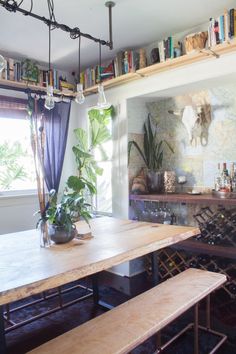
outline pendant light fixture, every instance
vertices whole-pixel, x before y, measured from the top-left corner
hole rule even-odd
[[[44,107],[49,110],[51,110],[54,108],[55,104],[54,98],[53,95],[53,87],[51,84],[51,24],[48,25],[49,33],[49,55],[48,72],[47,89],[47,95],[45,101]]]
[[[69,34],[71,39],[75,39],[79,38],[79,75],[80,73],[80,45],[81,37],[85,37],[87,39],[99,44],[99,68],[98,101],[98,108],[102,109],[110,107],[110,103],[107,103],[101,78],[101,45],[107,46],[111,50],[113,49],[112,28],[112,9],[115,5],[115,2],[111,1],[107,1],[104,5],[108,8],[109,20],[109,41],[91,35],[91,34],[82,32],[78,26],[73,28],[63,23],[59,23],[56,19],[54,11],[54,0],[47,0],[49,15],[48,19],[45,17],[33,12],[34,4],[34,0],[31,0],[31,6],[29,11],[23,8],[24,1],[8,0],[0,0],[0,6],[11,13],[20,13],[35,20],[40,21],[47,25],[49,30],[49,65],[47,85],[47,95],[45,101],[45,108],[49,110],[53,109],[55,105],[55,101],[53,95],[53,88],[51,84],[52,79],[51,70],[51,29],[61,30]],[[80,82],[80,77],[79,76],[75,101],[81,104],[84,100],[83,86]],[[0,53],[0,74],[6,66],[6,61]],[[24,87],[19,90],[25,91]]]
[[[78,57],[78,77],[77,86],[77,90],[75,98],[75,102],[79,104],[83,104],[85,100],[85,98],[83,92],[83,85],[84,84],[80,83],[80,78],[81,66],[80,62],[81,44],[81,36],[79,36],[79,40]]]
[[[5,58],[1,55],[0,56],[0,73],[4,70],[6,66],[6,62]]]
[[[111,104],[107,102],[105,95],[104,88],[103,83],[102,85],[101,61],[101,44],[99,41],[99,68],[98,66],[99,74],[98,92],[98,99],[96,108],[99,109],[106,109],[110,108]]]

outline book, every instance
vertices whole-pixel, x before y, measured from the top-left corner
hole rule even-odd
[[[234,31],[235,33],[234,25],[235,11],[236,10],[232,8],[232,9],[229,10],[229,36],[230,38],[234,37]]]
[[[163,41],[159,41],[158,44],[159,54],[160,58],[160,62],[164,62],[165,60],[165,56],[164,43]]]
[[[224,27],[225,41],[228,41],[229,39],[229,19],[228,12],[226,9],[224,12]]]

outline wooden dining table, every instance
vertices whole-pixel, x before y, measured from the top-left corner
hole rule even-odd
[[[3,235],[0,235],[0,354],[6,353],[6,347],[3,312],[3,305],[19,300],[91,275],[96,274],[111,267],[150,253],[154,255],[160,249],[187,239],[200,233],[199,229],[196,227],[156,224],[129,220],[124,220],[111,217],[101,217],[90,220],[90,229],[85,222],[81,221],[76,224],[78,232],[83,235],[91,231],[92,236],[84,239],[75,239],[65,244],[54,244],[49,248],[40,248],[39,235],[36,230],[32,230]]]

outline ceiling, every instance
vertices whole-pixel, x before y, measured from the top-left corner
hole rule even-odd
[[[223,13],[224,9],[236,8],[236,0],[128,0],[114,0],[116,4],[113,10],[113,32],[114,50],[110,50],[106,47],[101,48],[103,61],[113,57],[119,50],[145,46],[169,35],[179,32],[208,21],[209,17],[216,17]],[[45,24],[32,18],[24,16],[19,13],[10,13],[0,6],[0,52],[16,58],[27,57],[36,60],[40,63],[46,63],[48,59],[48,30]],[[105,0],[54,0],[56,20],[71,27],[79,27],[81,31],[102,39],[108,40],[108,10],[105,6]],[[69,71],[76,70],[78,58],[78,40],[71,40],[68,34],[60,30],[53,30],[52,35],[52,61],[56,68]],[[83,38],[81,44],[81,64],[83,68],[98,63],[98,44]],[[47,0],[34,0],[33,12],[48,18],[47,5]],[[30,0],[24,0],[22,7],[26,9],[30,8]]]

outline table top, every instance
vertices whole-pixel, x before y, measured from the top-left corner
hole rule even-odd
[[[193,227],[155,224],[151,223],[117,219],[108,217],[92,219],[90,223],[93,237],[91,239],[83,240],[75,239],[68,243],[60,245],[53,244],[50,248],[41,248],[39,244],[39,235],[36,230],[32,230],[9,234],[4,235],[0,235],[0,305],[15,301],[70,282],[98,272],[119,264],[136,258],[186,239],[199,233],[199,228]],[[84,233],[88,231],[88,227],[83,221],[76,224],[79,233]]]

